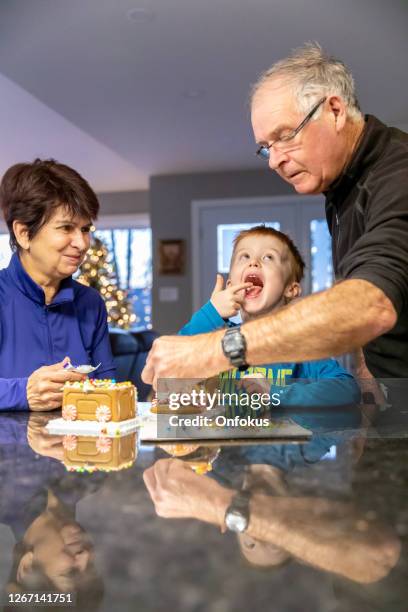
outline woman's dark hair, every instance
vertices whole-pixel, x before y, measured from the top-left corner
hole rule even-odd
[[[32,163],[21,163],[11,166],[4,175],[0,185],[0,203],[10,235],[10,246],[13,251],[19,248],[13,229],[13,221],[19,221],[27,226],[30,241],[51,217],[58,207],[64,206],[72,217],[78,216],[93,220],[97,218],[99,205],[96,195],[88,183],[78,172],[66,165],[59,163],[52,159],[46,160],[37,159]]]

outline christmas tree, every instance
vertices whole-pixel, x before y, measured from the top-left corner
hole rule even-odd
[[[103,241],[94,236],[92,240],[91,246],[83,263],[80,268],[80,275],[75,279],[85,285],[90,286],[98,290],[105,302],[108,315],[108,324],[112,327],[119,327],[123,329],[128,329],[136,320],[131,301],[127,298],[127,291],[120,289],[118,285],[116,270],[108,250]]]

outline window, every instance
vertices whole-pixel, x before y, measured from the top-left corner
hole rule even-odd
[[[252,227],[260,223],[254,222],[255,223],[221,224],[217,225],[217,252],[218,272],[229,274],[230,263],[233,247],[233,241],[237,234],[244,230],[250,229]],[[280,222],[270,222],[265,224],[265,226],[275,228],[273,229],[280,230]]]
[[[128,295],[132,302],[134,311],[136,315],[136,322],[131,328],[136,329],[148,329],[152,328],[151,319],[152,258],[151,233],[151,228],[118,228],[116,229],[103,229],[95,231],[95,236],[101,239],[106,245],[110,253],[116,270],[119,288],[128,290]]]
[[[9,244],[9,233],[0,233],[0,269],[7,267],[10,261],[12,254]]]
[[[311,277],[311,286],[312,292],[321,291],[331,287],[333,282],[333,272],[331,246],[331,237],[325,219],[313,219],[310,223]]]

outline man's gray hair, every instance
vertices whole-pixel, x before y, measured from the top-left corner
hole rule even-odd
[[[299,111],[306,114],[320,98],[330,95],[338,95],[346,103],[348,116],[353,120],[361,119],[362,115],[355,92],[354,80],[350,71],[342,61],[326,54],[318,42],[309,42],[292,52],[288,57],[277,62],[264,72],[252,88],[251,97],[251,103],[260,88],[270,81],[281,80],[293,89]]]

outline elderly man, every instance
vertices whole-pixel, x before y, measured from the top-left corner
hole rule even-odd
[[[326,56],[318,44],[308,44],[274,65],[260,79],[253,89],[251,104],[252,125],[260,156],[300,194],[326,194],[326,214],[333,241],[333,259],[337,282],[332,288],[289,305],[276,313],[228,330],[223,329],[193,337],[163,337],[155,341],[144,371],[144,379],[149,382],[165,377],[210,376],[233,367],[266,363],[313,360],[340,354],[363,347],[367,375],[387,377],[408,377],[408,170],[408,135],[396,129],[387,127],[372,115],[363,116],[357,103],[352,75],[341,61]]]

